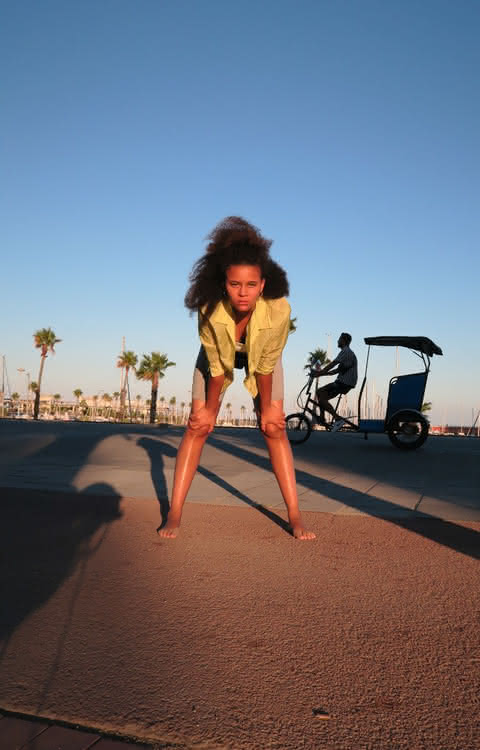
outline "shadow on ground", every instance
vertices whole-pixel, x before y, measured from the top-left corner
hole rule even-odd
[[[15,628],[31,613],[43,605],[55,592],[66,578],[94,552],[103,538],[92,547],[91,540],[98,530],[122,516],[119,507],[120,498],[106,484],[91,485],[86,492],[66,494],[30,490],[0,489],[1,513],[2,517],[0,575],[2,583],[0,638],[6,644]]]
[[[0,487],[0,576],[2,591],[0,603],[0,659],[8,644],[11,635],[19,624],[31,613],[43,605],[82,562],[92,554],[91,539],[98,531],[120,517],[120,497],[110,485],[101,483],[91,485],[80,492],[73,485],[74,478],[104,435],[100,432],[91,432],[75,445],[74,461],[62,462],[62,473],[66,481],[66,491],[58,492],[37,489]],[[63,450],[61,435],[44,447],[20,459],[16,466],[39,459],[46,466],[51,461],[51,471],[54,476],[59,453]],[[39,436],[45,431],[44,425],[39,425]]]
[[[175,459],[178,451],[167,443],[159,439],[142,437],[138,440],[138,444],[147,452],[151,463],[151,475],[160,508],[161,520],[157,531],[165,525],[169,509],[168,492],[164,472],[164,455]],[[218,475],[200,464],[197,471],[201,475],[208,479],[240,500],[250,507],[256,509],[287,533],[292,534],[289,524],[272,510],[256,502]]]
[[[297,484],[319,492],[344,504],[367,513],[373,517],[385,519],[391,523],[476,559],[480,559],[480,534],[474,530],[450,521],[446,521],[425,513],[411,514],[402,506],[371,495],[367,496],[363,493],[317,476],[297,468],[296,472]],[[254,451],[217,437],[210,437],[209,441],[211,445],[238,458],[267,470],[271,469],[270,460]]]

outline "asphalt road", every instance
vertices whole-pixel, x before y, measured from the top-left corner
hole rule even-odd
[[[217,430],[209,443],[186,506],[181,534],[176,541],[162,540],[155,534],[169,493],[181,429],[75,424],[0,423],[1,583],[0,707],[184,747],[294,750],[298,748],[472,750],[480,746],[479,558],[480,554],[479,441],[433,437],[415,454],[400,454],[382,435],[365,442],[360,436],[316,434],[295,452],[300,502],[318,539],[312,543],[297,542],[287,533],[282,501],[269,470],[266,452],[257,430]]]

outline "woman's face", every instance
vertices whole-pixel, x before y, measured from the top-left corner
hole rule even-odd
[[[226,270],[225,286],[227,295],[234,310],[240,313],[246,313],[252,310],[255,306],[257,300],[264,288],[265,281],[261,276],[261,271],[259,266],[253,265],[232,265]]]

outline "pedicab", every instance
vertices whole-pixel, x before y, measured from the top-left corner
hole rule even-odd
[[[442,355],[442,351],[430,338],[419,336],[381,336],[364,338],[368,347],[364,376],[358,397],[358,417],[343,418],[344,423],[339,431],[353,431],[363,433],[365,438],[370,434],[386,433],[394,446],[403,450],[413,450],[418,448],[427,440],[429,429],[429,422],[421,411],[428,377],[430,370],[430,362],[433,355]],[[423,361],[423,371],[395,376],[390,379],[385,416],[383,419],[362,419],[362,401],[365,391],[371,346],[405,347],[409,349]],[[310,369],[307,382],[297,397],[297,403],[302,411],[286,416],[287,433],[291,444],[303,443],[309,438],[314,424],[319,422],[318,414],[319,404],[312,393],[315,376]],[[334,423],[333,417],[321,423],[326,430],[332,430]],[[335,412],[342,397],[339,396]]]

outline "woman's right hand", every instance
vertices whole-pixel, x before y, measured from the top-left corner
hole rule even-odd
[[[188,425],[191,430],[209,434],[213,431],[215,425],[217,413],[213,410],[206,408],[206,405],[190,415]]]
[[[274,432],[277,431],[282,432],[285,428],[286,423],[285,420],[285,415],[281,408],[280,408],[271,404],[267,408],[261,409],[260,418],[260,428],[263,433],[270,433],[273,431],[267,429],[270,425]]]

